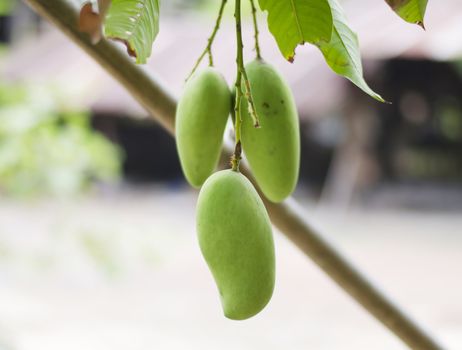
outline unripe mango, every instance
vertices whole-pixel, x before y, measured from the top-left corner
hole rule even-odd
[[[251,88],[253,100],[261,128],[255,128],[248,110],[247,98],[242,100],[241,113],[243,119],[241,140],[244,152],[258,184],[267,198],[274,202],[280,202],[292,193],[298,181],[300,157],[300,140],[298,115],[295,103],[289,87],[279,73],[270,65],[260,60],[255,60],[246,65],[246,69]],[[243,84],[242,89],[246,91]]]
[[[275,255],[271,224],[267,212],[261,199],[253,186],[245,176],[232,170],[223,170],[212,175],[204,184],[199,195],[196,216],[198,239],[202,253],[211,271],[219,290],[223,310],[226,317],[236,320],[242,320],[253,316],[262,310],[270,300],[273,292],[275,280]]]
[[[194,187],[199,188],[216,168],[221,151],[224,131],[231,107],[231,94],[226,82],[221,74],[213,68],[209,67],[194,74],[186,84],[184,91],[177,108],[175,127],[177,148],[183,172],[188,182]]]

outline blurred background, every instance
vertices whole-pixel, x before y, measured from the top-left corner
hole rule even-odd
[[[228,321],[222,315],[217,291],[196,244],[194,214],[197,193],[188,187],[181,173],[174,142],[113,79],[62,34],[18,1],[0,0],[0,350],[233,349],[405,349],[401,343],[357,305],[277,231],[277,285],[273,299],[263,313],[245,322]],[[300,114],[302,149],[300,181],[295,194],[306,217],[339,246],[353,261],[399,303],[447,344],[448,349],[462,349],[462,39],[462,3],[458,0],[429,3],[425,30],[401,21],[382,0],[344,0],[344,5],[351,27],[358,32],[364,59],[365,75],[372,88],[393,104],[380,104],[328,69],[316,47],[298,47],[295,63],[285,63],[267,29],[263,13],[260,17],[262,56],[277,67],[291,84]],[[161,30],[146,68],[179,96],[185,79],[207,42],[219,5],[215,0],[171,0],[162,2]],[[228,4],[227,13],[213,49],[216,65],[231,84],[235,73],[232,4]],[[247,61],[254,56],[249,7],[245,8],[244,36]]]

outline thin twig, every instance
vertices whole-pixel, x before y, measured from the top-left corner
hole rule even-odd
[[[241,158],[242,149],[241,144],[241,127],[242,119],[241,110],[242,88],[242,72],[244,64],[243,61],[243,42],[242,38],[241,15],[241,0],[236,0],[235,3],[235,13],[234,13],[236,25],[236,40],[237,44],[236,65],[236,73],[237,75],[235,84],[236,92],[235,107],[234,105],[235,115],[235,148],[231,163],[233,171],[239,171],[239,166]]]
[[[254,29],[255,48],[256,54],[258,60],[261,60],[262,57],[259,42],[259,32],[257,18],[257,9],[255,5],[255,1],[254,0],[250,0],[250,4],[251,4]]]
[[[243,64],[239,67],[244,81],[245,95],[248,105],[248,112],[252,119],[255,128],[260,128],[260,124],[258,116],[252,95],[251,90],[251,85],[245,68]],[[258,24],[257,25],[256,10],[254,0],[250,0],[252,11],[253,20],[255,35],[255,48],[257,56],[257,59],[261,60],[261,53],[260,53]],[[241,45],[242,43],[242,37],[241,39]]]
[[[215,38],[220,26],[223,15],[224,9],[227,2],[227,0],[222,0],[221,3],[218,15],[212,35],[208,38],[207,45],[206,47],[198,59],[190,74],[188,76],[186,80],[188,80],[192,76],[199,66],[204,57],[208,54],[209,58],[209,66],[213,66],[214,64],[213,60],[212,47]]]

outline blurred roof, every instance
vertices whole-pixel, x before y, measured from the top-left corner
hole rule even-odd
[[[123,88],[119,85],[82,51],[54,28],[48,28],[38,37],[32,38],[15,46],[2,64],[3,75],[8,79],[45,82],[52,81],[69,89],[72,102],[100,112],[139,115],[146,114]],[[462,57],[462,0],[433,1],[429,3],[426,22],[427,31],[403,21],[390,10],[383,0],[350,0],[344,2],[350,25],[359,35],[363,57],[367,61],[404,57],[437,60],[453,60]],[[280,54],[274,40],[266,30],[261,30],[261,44],[264,58],[276,66],[288,80],[293,90],[301,115],[318,116],[337,108],[345,95],[347,82],[330,71],[317,49],[309,45],[298,48],[295,63],[288,64]],[[163,80],[178,95],[185,79],[204,47],[213,25],[213,19],[180,17],[163,19],[159,36],[154,45],[153,54],[146,68]],[[234,28],[231,21],[224,21],[213,48],[215,63],[230,83],[234,80],[235,62]],[[252,57],[253,39],[253,27],[248,23],[243,31],[246,45],[246,57]]]

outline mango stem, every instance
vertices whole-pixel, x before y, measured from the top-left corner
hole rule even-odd
[[[259,42],[259,32],[257,18],[257,9],[255,5],[255,1],[254,0],[250,0],[251,7],[252,11],[253,22],[254,28],[254,35],[255,45],[256,57],[259,61],[260,60],[262,59],[260,47]]]
[[[214,66],[213,56],[212,51],[212,46],[221,23],[225,6],[228,0],[222,0],[219,11],[216,21],[214,29],[211,35],[208,39],[206,48],[204,49],[186,80],[187,82],[195,72],[199,66],[204,57],[208,54],[209,62],[209,66]]]
[[[242,38],[241,15],[241,0],[236,0],[235,3],[235,14],[234,14],[236,25],[237,57],[236,55],[237,75],[235,84],[236,92],[236,97],[234,109],[235,113],[235,148],[234,153],[231,160],[232,170],[239,171],[239,166],[241,158],[242,151],[241,142],[241,128],[242,118],[240,110],[241,102],[243,94],[242,89],[242,71],[244,67],[243,58],[243,42]]]

